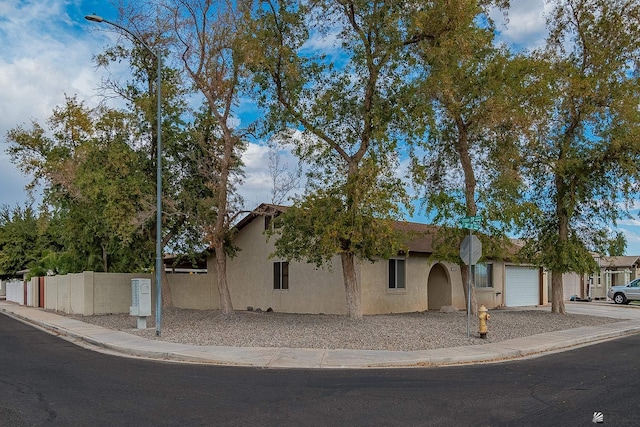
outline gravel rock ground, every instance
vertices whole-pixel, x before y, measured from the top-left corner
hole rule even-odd
[[[462,311],[450,313],[430,312],[365,316],[361,321],[354,321],[340,315],[309,315],[262,312],[237,311],[231,318],[226,318],[217,311],[165,308],[162,312],[162,337],[155,336],[155,316],[148,317],[146,330],[136,330],[136,318],[127,314],[119,314],[92,316],[69,316],[82,321],[152,339],[157,339],[169,342],[211,346],[270,347],[381,350],[410,351],[490,343],[542,333],[621,321],[617,319],[569,314],[563,316],[540,310],[490,310],[489,331],[486,339],[479,339],[477,319],[472,318],[470,325],[471,338],[467,338],[467,315]]]

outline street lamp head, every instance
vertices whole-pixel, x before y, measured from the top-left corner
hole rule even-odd
[[[104,20],[101,16],[95,15],[88,15],[84,18],[90,21],[96,22],[100,23],[104,21]]]
[[[159,50],[155,51],[149,46],[137,35],[125,27],[117,23],[109,21],[98,15],[93,14],[91,15],[86,15],[85,18],[86,20],[99,23],[103,23],[111,25],[127,33],[134,39],[138,42],[142,44],[148,51],[158,59],[158,63],[162,62],[160,61],[160,54]]]

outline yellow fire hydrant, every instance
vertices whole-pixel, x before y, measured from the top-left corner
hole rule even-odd
[[[488,312],[488,310],[484,305],[480,305],[480,306],[478,310],[479,324],[479,333],[481,338],[486,338],[487,332],[487,321],[489,320],[490,316]]]

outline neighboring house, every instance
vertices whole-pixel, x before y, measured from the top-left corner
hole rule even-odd
[[[623,285],[639,277],[640,277],[640,256],[618,256],[606,257],[596,258],[600,269],[600,274],[593,275],[590,281],[592,285],[591,290],[592,299],[605,299],[608,291],[612,286]]]
[[[565,273],[563,276],[563,286],[565,299],[572,299],[574,298],[599,300],[607,298],[607,292],[612,286],[623,285],[639,277],[640,277],[640,256],[622,256],[600,257],[594,253],[594,258],[598,264],[600,271],[594,274],[587,274]]]
[[[207,274],[207,264],[206,255],[201,255],[193,262],[188,258],[184,256],[180,256],[173,254],[165,254],[163,258],[166,274]]]
[[[625,256],[603,257],[599,260],[599,265],[605,277],[605,283],[610,287],[612,286],[623,285],[639,277],[640,277],[640,256]]]
[[[312,264],[292,262],[270,257],[274,250],[273,237],[270,241],[264,233],[273,218],[283,212],[287,207],[263,204],[238,223],[234,243],[239,249],[236,256],[227,262],[227,278],[233,304],[236,309],[251,307],[265,310],[269,308],[279,312],[346,314],[346,305],[341,264],[339,256],[333,258],[330,268],[318,269]],[[361,261],[356,264],[357,277],[361,283],[362,314],[378,314],[438,310],[444,306],[453,306],[459,309],[466,308],[459,265],[431,259],[434,227],[419,223],[399,222],[398,227],[417,236],[408,244],[409,253],[376,262]],[[540,268],[523,266],[501,261],[489,261],[476,267],[475,282],[477,302],[491,308],[502,306],[532,306],[545,303]],[[215,272],[215,261],[212,254],[208,261],[209,275]]]

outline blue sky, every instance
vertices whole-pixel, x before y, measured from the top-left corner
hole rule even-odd
[[[0,0],[0,146],[0,206],[22,204],[28,200],[23,186],[29,181],[10,161],[5,152],[7,145],[5,137],[7,131],[19,125],[29,127],[33,119],[43,124],[55,106],[63,104],[65,94],[77,96],[91,106],[100,102],[97,89],[104,71],[95,69],[91,58],[116,39],[116,35],[103,26],[85,20],[83,16],[94,13],[112,20],[117,20],[117,10],[110,2],[97,0]],[[499,25],[501,40],[519,48],[535,48],[542,44],[545,36],[544,13],[549,9],[544,0],[512,0],[508,23],[504,22],[500,13],[493,15]],[[264,145],[251,144],[245,154],[246,178],[242,191],[247,207],[253,207],[269,199],[270,181],[268,169],[268,152]],[[640,205],[637,201],[634,209],[635,219],[620,221],[619,228],[624,232],[628,242],[627,254],[640,255],[640,221],[638,217]],[[294,165],[295,159],[285,157],[282,161]],[[125,75],[128,71],[124,69],[111,71]]]

